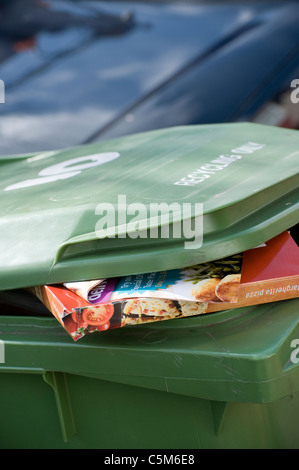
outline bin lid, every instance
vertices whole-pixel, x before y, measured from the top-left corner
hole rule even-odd
[[[178,127],[147,132],[74,148],[34,154],[0,157],[1,180],[0,185],[0,289],[118,276],[182,267],[220,258],[249,249],[269,239],[298,222],[299,206],[298,182],[299,131],[248,123],[225,124]]]

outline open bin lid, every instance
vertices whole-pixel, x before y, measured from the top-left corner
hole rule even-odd
[[[178,268],[224,257],[249,249],[273,237],[298,222],[299,214],[298,173],[299,131],[247,123],[179,127],[142,133],[113,140],[64,150],[27,155],[0,157],[1,180],[0,185],[0,289],[5,289],[117,276]],[[163,215],[161,222],[156,216],[161,209]]]

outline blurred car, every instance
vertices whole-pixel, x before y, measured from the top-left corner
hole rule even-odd
[[[5,86],[5,103],[0,104],[0,154],[4,155],[62,148],[148,130],[173,126],[236,121],[252,121],[297,128],[299,124],[299,104],[292,102],[291,97],[297,88],[291,88],[291,83],[299,77],[299,6],[297,2],[210,2],[192,1],[186,2],[116,1],[5,0],[0,2],[0,76]]]

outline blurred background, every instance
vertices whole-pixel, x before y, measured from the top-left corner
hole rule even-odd
[[[148,130],[172,126],[238,121],[250,121],[294,128],[299,128],[299,2],[256,1],[210,2],[198,1],[163,1],[5,0],[0,2],[0,78],[5,84],[5,103],[0,103],[0,155],[35,152],[63,148]]]

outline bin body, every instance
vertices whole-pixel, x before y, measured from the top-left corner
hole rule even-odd
[[[0,445],[2,449],[25,448],[70,449],[206,449],[252,449],[299,448],[299,392],[272,403],[263,404],[234,402],[220,402],[153,390],[69,374],[65,375],[76,431],[68,441],[64,442],[54,396],[51,390],[40,375],[19,374],[1,374],[1,381],[5,386],[1,388],[1,418]]]
[[[0,407],[1,413],[0,448],[41,448],[158,449],[299,448],[299,367],[293,341],[299,337],[299,299],[294,299],[254,307],[237,309],[185,319],[164,321],[158,324],[142,325],[99,333],[75,343],[53,318],[2,317],[0,328],[5,347],[5,361],[0,366]]]

